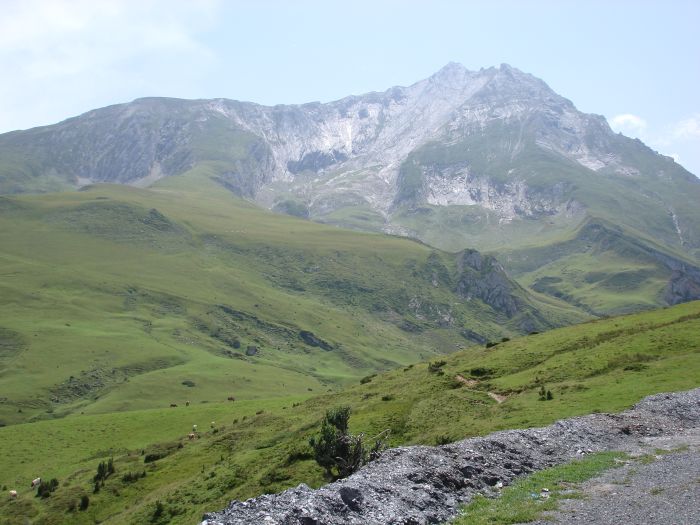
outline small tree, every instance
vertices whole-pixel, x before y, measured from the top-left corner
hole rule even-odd
[[[322,422],[319,435],[310,439],[309,443],[314,452],[314,458],[319,465],[324,468],[328,477],[335,479],[346,477],[356,471],[363,465],[379,457],[386,446],[386,438],[388,434],[388,430],[375,437],[373,446],[367,450],[365,445],[364,434],[353,435],[348,432],[348,425],[350,414],[350,407],[345,406],[327,411]]]
[[[43,498],[47,498],[58,488],[59,484],[58,480],[56,478],[52,478],[49,482],[41,481],[37,487],[37,496]]]
[[[107,467],[105,463],[101,461],[98,465],[96,473],[93,479],[96,483],[105,479],[107,475]]]
[[[157,502],[156,500],[154,511],[151,517],[151,522],[155,522],[159,520],[163,515],[165,510],[165,508],[162,502],[158,500]]]

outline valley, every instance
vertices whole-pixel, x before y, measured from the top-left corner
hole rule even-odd
[[[625,410],[647,395],[697,388],[700,376],[700,181],[676,161],[610,129],[603,116],[584,113],[538,78],[507,65],[472,71],[452,62],[429,77],[413,84],[322,103],[268,106],[226,99],[145,98],[94,110],[52,125],[0,134],[0,441],[0,486],[19,494],[0,500],[0,525],[193,523],[230,502],[305,484],[315,488],[328,482],[309,445],[328,409],[351,407],[350,430],[370,438],[388,431],[388,445],[442,445],[500,430],[547,425],[570,416]],[[30,484],[36,477],[59,482],[40,498]]]
[[[471,344],[579,321],[587,316],[560,301],[533,297],[506,277],[496,264],[475,253],[473,263],[408,240],[342,230],[265,211],[220,190],[206,174],[188,174],[145,190],[121,186],[98,186],[80,192],[1,199],[0,270],[3,276],[2,333],[0,421],[5,424],[82,413],[110,412],[225,400],[297,395],[337,388],[366,375],[453,351]]]

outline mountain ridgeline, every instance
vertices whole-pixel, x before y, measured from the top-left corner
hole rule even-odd
[[[594,313],[618,313],[699,298],[700,181],[683,167],[640,142],[612,132],[603,116],[584,114],[540,80],[507,65],[472,72],[452,62],[432,76],[414,84],[325,103],[267,106],[225,99],[195,100],[148,98],[95,110],[55,125],[0,135],[0,194],[76,189],[99,181],[148,187],[167,177],[205,170],[218,184],[243,197],[280,212],[355,229],[384,232],[413,237],[438,248],[455,252],[467,248],[497,252],[500,263],[524,285]],[[612,242],[594,245],[586,237],[591,227],[604,229]],[[527,260],[546,261],[546,269],[526,264]],[[617,300],[623,281],[626,298]],[[603,260],[602,270],[589,262]]]

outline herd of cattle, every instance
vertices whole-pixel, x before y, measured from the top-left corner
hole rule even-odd
[[[30,488],[34,488],[38,487],[41,483],[41,478],[39,477],[32,480]],[[10,490],[9,493],[10,498],[15,499],[17,498],[18,494],[19,493],[15,490]]]

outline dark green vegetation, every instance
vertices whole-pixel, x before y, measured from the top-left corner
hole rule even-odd
[[[315,461],[324,469],[328,479],[339,479],[347,477],[358,470],[364,465],[378,458],[386,446],[385,438],[388,437],[388,430],[373,439],[374,443],[370,445],[363,434],[354,435],[349,433],[349,419],[351,410],[349,406],[344,406],[328,410],[323,418],[319,434],[310,438],[309,442]],[[384,400],[392,400],[385,396]]]
[[[463,515],[451,522],[452,525],[506,525],[531,522],[541,517],[543,512],[558,509],[557,501],[561,499],[577,497],[577,493],[571,487],[599,475],[604,471],[622,464],[621,459],[625,458],[625,454],[616,452],[604,452],[589,456],[584,459],[544,470],[517,481],[511,486],[504,489],[498,498],[492,500],[482,496],[477,496],[474,501],[463,509]],[[542,492],[542,488],[547,488],[549,492]]]
[[[16,521],[18,516],[33,516],[36,523],[145,523],[154,518],[175,523],[192,523],[205,511],[223,507],[230,498],[244,498],[293,486],[302,481],[317,486],[324,482],[324,470],[315,463],[308,439],[317,434],[325,411],[342,406],[351,406],[350,432],[373,436],[387,428],[391,430],[391,444],[442,443],[506,428],[543,425],[568,416],[600,411],[617,411],[630,406],[647,394],[692,388],[700,384],[700,301],[630,316],[596,321],[465,350],[370,377],[343,391],[306,399],[255,400],[213,403],[107,414],[81,415],[0,428],[5,453],[0,460],[0,484],[20,490],[18,501],[0,500],[0,513],[8,524]],[[57,490],[45,499],[36,498],[23,482],[36,475],[60,480]],[[114,456],[115,475],[109,476],[97,494],[92,494],[96,465]],[[90,504],[85,511],[69,511],[86,494]],[[553,393],[553,399],[541,401],[539,394],[542,384]],[[199,439],[186,438],[194,423],[199,425]],[[124,480],[125,474],[144,472],[146,477]],[[146,455],[159,454],[161,459],[144,464]]]
[[[363,376],[462,348],[481,338],[493,339],[581,320],[585,316],[561,303],[536,300],[507,278],[494,260],[471,251],[453,256],[404,239],[346,231],[261,210],[223,190],[202,172],[169,178],[153,189],[143,190],[120,186],[91,187],[82,192],[0,199],[0,424],[9,424],[78,413],[89,414],[221,401],[306,395],[353,382]]]

